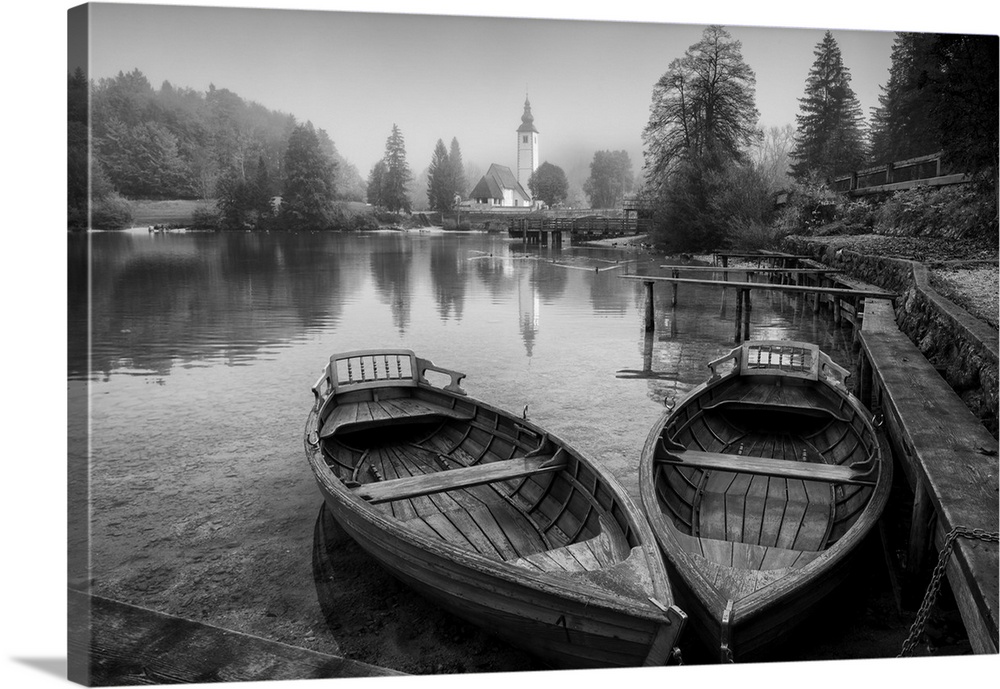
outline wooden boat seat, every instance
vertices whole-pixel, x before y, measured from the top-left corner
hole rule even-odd
[[[842,421],[849,421],[847,415],[836,411],[829,406],[829,401],[816,397],[808,388],[792,385],[762,385],[747,383],[732,386],[725,398],[703,406],[707,410],[724,408],[747,409],[768,409],[781,410],[816,416],[826,416]]]
[[[870,485],[875,484],[874,465],[867,465],[863,468],[858,468],[847,465],[839,465],[791,461],[768,458],[687,450],[668,453],[664,455],[656,457],[656,461],[678,465],[779,477],[835,483]]]
[[[353,489],[353,493],[373,504],[406,499],[470,487],[537,474],[559,471],[566,467],[566,460],[560,460],[551,455],[529,457],[522,457],[390,480],[364,484]]]
[[[470,420],[474,417],[473,411],[460,411],[415,398],[403,397],[379,400],[376,393],[375,400],[340,404],[333,409],[320,431],[320,438],[327,438],[337,434],[343,434],[387,425],[439,421],[447,419]]]

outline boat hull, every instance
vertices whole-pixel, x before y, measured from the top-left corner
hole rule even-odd
[[[644,508],[667,560],[678,601],[690,616],[691,630],[721,662],[769,659],[776,645],[849,575],[855,553],[882,513],[891,483],[891,457],[884,436],[875,429],[867,411],[844,388],[821,377],[784,376],[781,371],[755,371],[743,377],[736,370],[700,385],[650,429],[640,461],[640,492]]]
[[[450,409],[451,417],[411,429],[404,424],[368,427],[353,435],[321,435],[339,421],[337,408],[320,397],[309,416],[305,431],[305,451],[330,514],[347,534],[380,565],[417,592],[457,616],[526,651],[555,668],[627,667],[666,664],[687,616],[674,606],[664,563],[646,519],[619,486],[571,447],[534,425],[476,400],[439,390],[396,391],[380,387],[378,399],[414,409],[419,404]],[[433,493],[425,481],[474,474],[515,463],[533,443],[561,461],[555,469],[531,476]],[[548,546],[531,553],[524,544],[540,535],[520,536],[516,530],[530,531],[532,523]],[[487,550],[506,538],[503,555]],[[568,554],[590,561],[587,569]],[[608,560],[598,567],[597,560],[605,550]],[[378,504],[387,490],[397,493]],[[369,472],[376,477],[361,485]],[[442,465],[436,472],[431,459]]]

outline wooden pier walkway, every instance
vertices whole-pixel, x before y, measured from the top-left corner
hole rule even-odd
[[[511,218],[508,227],[508,237],[521,239],[526,243],[557,246],[577,240],[584,241],[603,238],[635,235],[639,229],[635,218],[623,217],[585,216],[583,217],[530,217]]]
[[[922,590],[927,583],[918,576],[934,563],[928,560],[941,549],[948,534],[956,529],[979,530],[979,537],[958,537],[945,571],[973,649],[977,653],[998,653],[998,599],[1000,588],[1000,564],[997,541],[982,539],[982,534],[998,533],[998,443],[906,335],[897,329],[893,308],[887,300],[867,301],[861,332],[860,399],[871,410],[883,413],[896,458],[915,494],[906,562],[909,584]]]
[[[863,314],[864,300],[874,298],[891,300],[897,298],[896,294],[882,290],[846,286],[834,287],[818,285],[791,284],[787,281],[772,282],[736,281],[679,277],[679,267],[669,266],[675,273],[671,276],[656,276],[629,274],[621,275],[623,279],[641,280],[647,287],[645,327],[648,332],[654,329],[653,306],[653,284],[658,281],[673,284],[672,305],[676,305],[678,298],[678,285],[684,284],[713,286],[737,289],[735,334],[734,339],[736,343],[750,339],[750,316],[752,308],[751,290],[777,291],[814,296],[814,313],[819,311],[822,298],[827,298],[832,301],[832,308],[835,322],[840,322],[842,310],[841,301],[851,302],[851,312],[854,316],[853,322],[856,330],[860,325],[858,314]],[[819,282],[825,278],[825,273],[838,271],[797,269],[790,272],[800,275],[813,273]],[[797,258],[792,256],[778,255],[773,258]],[[782,269],[774,269],[777,274]],[[720,270],[732,270],[727,267]]]

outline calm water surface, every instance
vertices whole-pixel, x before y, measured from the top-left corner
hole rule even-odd
[[[478,399],[519,413],[527,404],[529,417],[605,465],[639,503],[635,478],[641,445],[664,403],[705,380],[705,362],[732,347],[735,294],[708,287],[681,286],[678,307],[671,308],[669,286],[656,287],[656,336],[644,337],[642,283],[618,278],[624,272],[660,273],[658,259],[645,253],[583,247],[531,248],[497,235],[440,233],[300,234],[100,233],[70,237],[71,299],[90,300],[91,352],[70,353],[70,397],[90,394],[91,557],[94,592],[158,610],[334,653],[338,642],[317,608],[311,565],[313,525],[322,501],[304,458],[301,434],[312,399],[310,389],[331,352],[359,348],[406,346],[439,365],[467,372],[466,389]],[[848,364],[849,333],[816,316],[795,297],[763,292],[754,295],[751,326],[754,339],[801,339],[816,342],[842,364]],[[71,264],[89,260],[92,270],[90,292]]]

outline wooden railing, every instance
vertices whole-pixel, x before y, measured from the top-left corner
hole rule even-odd
[[[833,191],[856,196],[873,193],[893,191],[921,186],[940,186],[968,182],[970,178],[965,174],[942,174],[942,152],[890,163],[857,171],[832,179],[830,184]]]

